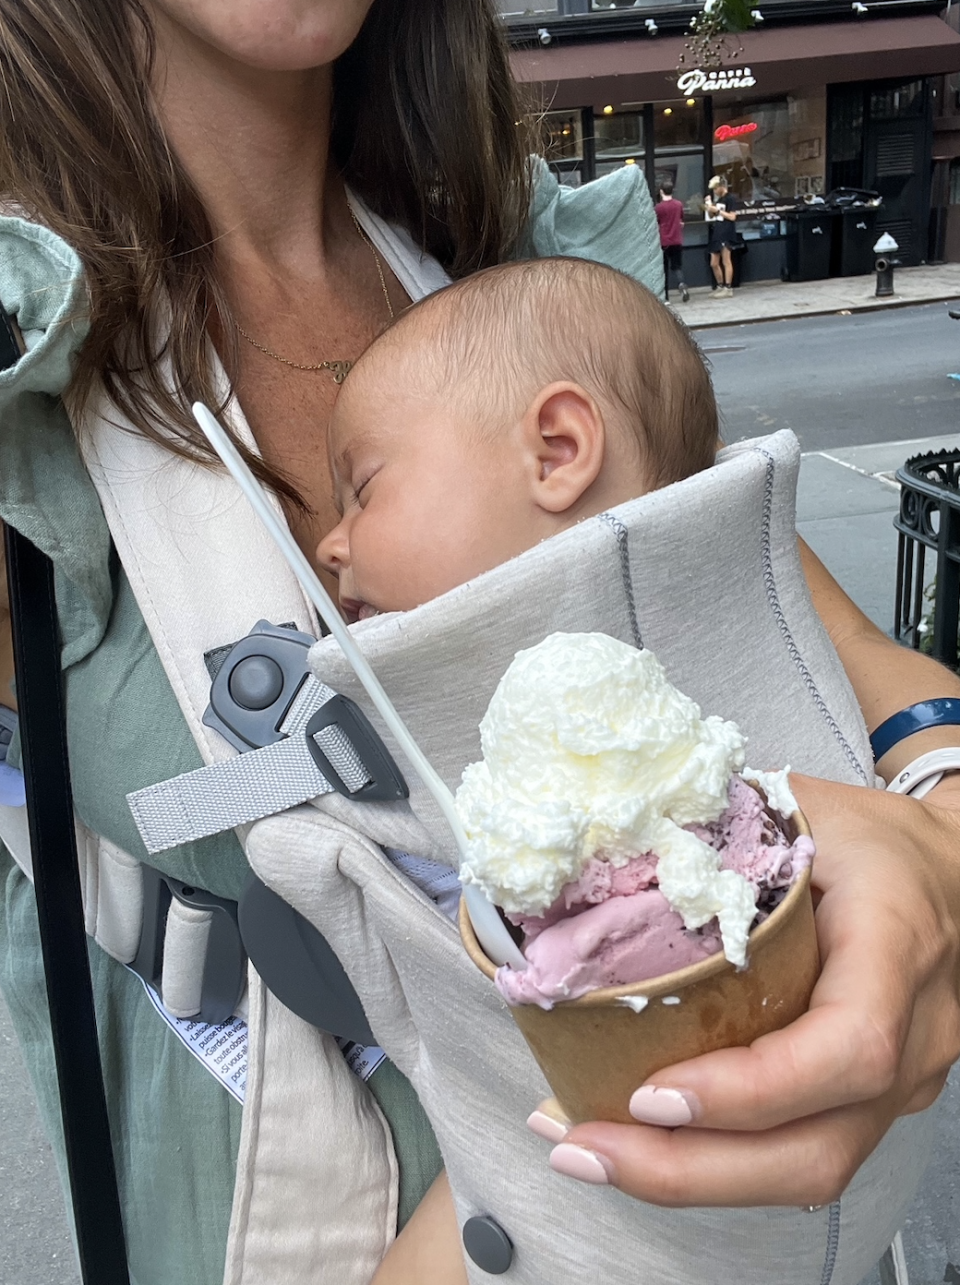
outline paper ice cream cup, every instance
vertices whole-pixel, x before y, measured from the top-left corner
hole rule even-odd
[[[721,953],[679,970],[633,984],[602,988],[545,1010],[532,1003],[509,1008],[563,1111],[571,1121],[603,1120],[632,1123],[628,1105],[631,1095],[654,1071],[721,1048],[748,1046],[760,1036],[785,1027],[806,1012],[820,967],[810,886],[809,867],[792,884],[781,904],[749,936],[746,967],[738,970]],[[497,968],[479,947],[464,905],[461,901],[459,930],[471,960],[492,982]],[[782,825],[789,841],[811,833],[802,815],[797,811]]]

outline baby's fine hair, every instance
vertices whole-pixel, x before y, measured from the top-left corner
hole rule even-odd
[[[712,465],[719,439],[718,414],[710,379],[702,354],[685,326],[644,285],[609,267],[577,258],[558,257],[505,263],[469,276],[431,295],[406,311],[378,342],[407,339],[412,325],[419,329],[418,361],[482,428],[497,428],[514,415],[521,414],[539,390],[552,382],[568,380],[581,385],[597,401],[611,425],[635,436],[650,486],[664,486]]]

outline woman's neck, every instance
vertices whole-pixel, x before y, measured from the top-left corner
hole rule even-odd
[[[340,186],[327,184],[332,78],[332,66],[281,72],[242,65],[158,13],[155,18],[157,53],[152,87],[166,139],[196,188],[219,241],[217,254],[234,268],[251,258],[312,276],[322,259],[331,217],[339,224],[345,213]]]

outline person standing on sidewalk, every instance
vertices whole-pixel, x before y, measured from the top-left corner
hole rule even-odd
[[[683,280],[682,251],[683,243],[683,207],[681,202],[673,196],[673,184],[668,182],[661,185],[659,192],[659,200],[655,206],[664,263],[664,298],[669,300],[670,271],[676,271],[682,302],[689,302],[689,292]]]
[[[713,299],[732,297],[733,264],[731,251],[739,245],[739,238],[735,228],[735,224],[740,202],[728,189],[725,178],[717,176],[710,180],[709,186],[711,194],[705,201],[705,209],[711,224],[709,246],[711,267],[716,283]]]

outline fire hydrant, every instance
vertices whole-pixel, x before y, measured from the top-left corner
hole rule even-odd
[[[900,265],[900,261],[890,256],[899,249],[898,244],[890,234],[885,231],[872,248],[877,256],[875,264],[876,274],[876,285],[875,296],[879,298],[894,296],[894,268]]]

